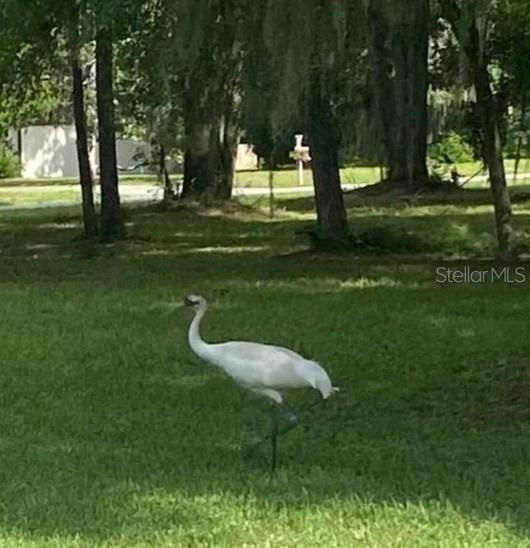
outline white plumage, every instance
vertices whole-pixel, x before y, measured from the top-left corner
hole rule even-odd
[[[310,387],[319,391],[325,400],[338,388],[333,387],[328,375],[321,365],[314,361],[306,359],[290,349],[277,346],[253,342],[235,341],[213,344],[208,344],[201,339],[199,331],[200,322],[207,310],[207,302],[202,296],[190,295],[185,299],[185,304],[194,308],[196,312],[189,329],[188,338],[192,350],[202,359],[221,368],[237,383],[251,391],[269,398],[280,405],[283,400],[281,392],[285,390]]]
[[[199,329],[200,323],[207,310],[207,303],[203,296],[188,295],[183,302],[195,310],[195,315],[189,328],[188,339],[192,350],[203,360],[221,368],[238,384],[273,401],[271,409],[272,427],[270,438],[272,443],[272,470],[276,468],[277,452],[277,440],[279,433],[277,409],[283,402],[282,391],[292,389],[310,387],[319,391],[324,400],[339,388],[333,387],[328,375],[321,365],[314,361],[306,359],[291,350],[277,346],[253,342],[235,341],[213,344],[206,343],[200,336]],[[294,425],[297,419],[290,409],[289,418]]]

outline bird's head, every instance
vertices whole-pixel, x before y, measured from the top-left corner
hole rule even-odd
[[[187,295],[184,299],[184,305],[193,309],[196,310],[200,307],[206,305],[206,301],[203,297],[198,295],[190,294],[191,295]]]

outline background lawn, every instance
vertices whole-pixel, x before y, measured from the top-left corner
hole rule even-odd
[[[0,187],[0,206],[23,206],[27,207],[27,204],[58,202],[75,203],[80,201],[80,193],[76,187],[70,189],[62,190],[49,189],[51,190],[42,190],[38,186],[30,189],[26,188],[22,191],[17,189],[13,190]]]
[[[476,203],[430,204],[353,204],[349,213],[354,232],[378,235],[383,244],[402,229],[422,242],[422,248],[383,255],[377,247],[343,257],[317,256],[299,252],[304,242],[292,235],[308,220],[307,201],[285,200],[273,222],[256,208],[159,211],[157,207],[127,209],[128,241],[95,249],[79,241],[79,213],[72,209],[0,213],[0,547],[289,546],[342,547],[431,546],[441,547],[530,546],[530,389],[529,268],[526,284],[438,285],[434,277],[438,266],[490,268],[488,261],[455,260],[487,252],[492,228],[491,207]],[[189,351],[185,334],[191,317],[180,301],[189,291],[204,294],[212,305],[202,328],[206,340],[252,339],[285,345],[320,360],[342,391],[325,405],[315,407],[301,426],[280,441],[280,472],[269,478],[267,450],[246,461],[241,453],[268,429],[267,404],[239,389],[221,373],[200,363]],[[516,228],[521,234],[530,229],[530,203],[525,199],[516,205]],[[314,394],[293,394],[288,400],[297,407],[313,400]]]
[[[341,169],[341,179],[344,184],[365,184],[379,181],[381,172],[379,166],[352,166]],[[78,180],[74,178],[59,178],[19,179],[0,179],[0,187],[31,186],[68,185],[79,186]],[[236,186],[249,188],[258,187],[266,188],[269,184],[269,172],[265,170],[250,170],[236,172]],[[274,171],[273,183],[275,187],[294,187],[298,186],[296,170],[294,165],[290,168]],[[120,182],[125,185],[148,184],[156,184],[158,178],[154,175],[130,174],[121,173]],[[461,183],[481,169],[481,162],[468,162],[455,165],[462,176]],[[523,175],[530,173],[530,158],[523,158],[520,162],[518,173],[519,177],[518,184],[529,179]],[[514,160],[505,158],[505,167],[508,174],[507,178],[509,183],[513,183],[511,174],[514,167]],[[304,173],[304,185],[312,187],[312,173],[308,167]],[[473,179],[467,184],[471,187],[488,187],[487,181]],[[172,175],[175,180],[182,176]]]

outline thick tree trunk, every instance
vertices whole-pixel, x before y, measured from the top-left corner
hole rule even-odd
[[[428,172],[426,163],[427,145],[427,89],[429,18],[429,2],[422,0],[399,0],[393,4],[385,0],[371,0],[369,4],[370,36],[374,59],[375,93],[377,109],[381,117],[389,179],[395,181],[406,181],[412,184],[422,183],[428,181]]]
[[[216,195],[217,199],[228,200],[231,198],[235,175],[235,171],[238,145],[239,141],[239,126],[236,120],[235,113],[228,110],[225,115],[222,126],[222,131],[220,132],[219,153],[219,166],[218,181]],[[231,104],[232,109],[235,108],[235,104]]]
[[[233,139],[225,134],[219,145],[220,148],[219,153],[220,166],[219,167],[218,182],[216,192],[216,197],[221,200],[228,200],[231,198],[235,175],[235,171],[237,148],[237,137]]]
[[[308,114],[308,133],[311,157],[311,166],[313,178],[319,235],[330,243],[334,242],[339,247],[347,246],[349,235],[347,218],[340,181],[340,177],[338,161],[338,140],[336,130],[336,123],[329,100],[323,96],[319,78],[315,78],[310,90]]]
[[[76,144],[80,182],[82,198],[82,205],[84,228],[85,236],[89,239],[94,239],[98,234],[97,220],[93,194],[93,180],[88,147],[88,136],[86,115],[84,101],[84,90],[82,68],[80,64],[77,40],[71,46],[71,65],[73,88],[73,113],[76,131]]]
[[[185,116],[185,125],[186,143],[184,161],[184,179],[182,196],[200,198],[206,195],[227,201],[231,196],[235,173],[235,163],[239,138],[239,128],[236,103],[233,99],[226,106],[222,117],[214,101],[211,97],[202,102],[202,108],[196,106],[197,101],[188,101]]]
[[[113,72],[113,38],[111,29],[107,27],[101,27],[97,30],[96,41],[96,74],[100,171],[101,201],[101,217],[100,236],[103,241],[110,241],[120,238],[123,234],[123,228],[121,216],[118,183],[114,113]]]
[[[186,99],[184,103],[184,121],[185,139],[184,170],[182,198],[202,198],[207,191],[214,192],[216,184],[216,175],[218,160],[218,136],[219,128],[217,124],[218,117],[213,104],[212,96],[207,83],[199,82],[199,77],[191,75],[190,86],[186,93]]]
[[[218,132],[218,127],[210,121],[205,120],[198,112],[188,111],[185,115],[185,139],[184,170],[182,198],[198,198],[205,194],[209,189],[216,189],[216,180]]]
[[[409,180],[418,183],[426,183],[429,177],[427,162],[428,108],[428,63],[429,41],[429,28],[430,12],[428,0],[418,0],[416,16],[412,22],[411,45],[408,49],[409,57],[409,65],[412,69],[413,74],[409,78],[409,86],[411,98],[410,106],[411,120],[413,130],[410,135],[409,147],[412,165],[409,169]]]
[[[239,46],[236,38],[238,23],[234,15],[235,6],[232,1],[216,1],[211,12],[214,31],[198,54],[201,62],[197,63],[194,71],[189,75],[184,104],[184,120],[186,141],[184,167],[183,197],[230,199],[233,186],[239,127],[239,106],[238,93],[241,65]]]

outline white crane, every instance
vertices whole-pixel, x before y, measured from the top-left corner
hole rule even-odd
[[[304,358],[293,351],[282,347],[253,342],[235,341],[213,344],[207,343],[201,339],[199,331],[200,323],[208,308],[207,302],[204,297],[192,294],[184,298],[184,305],[194,308],[195,314],[189,328],[188,337],[190,346],[194,353],[205,361],[221,368],[238,384],[251,391],[272,400],[272,429],[270,438],[272,442],[272,469],[275,470],[277,448],[278,426],[277,408],[283,403],[282,390],[310,387],[319,391],[324,400],[339,389],[332,386],[331,380],[322,366],[316,362]],[[297,419],[292,414],[290,418]]]

